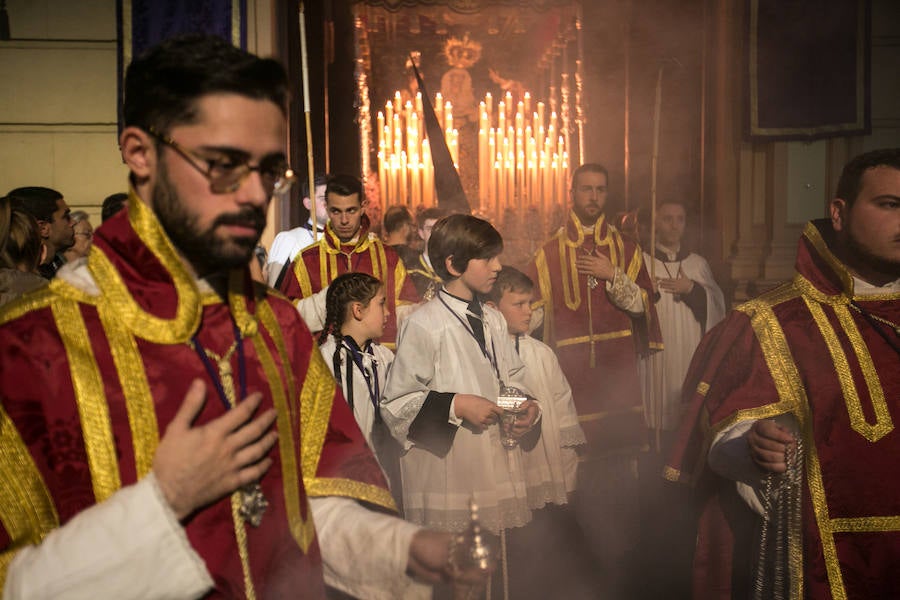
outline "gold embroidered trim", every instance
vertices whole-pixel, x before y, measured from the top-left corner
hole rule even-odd
[[[556,346],[557,348],[591,342],[605,341],[607,340],[628,337],[632,336],[632,331],[630,330],[624,330],[599,334],[594,334],[591,336],[581,336],[557,341]]]
[[[681,479],[681,471],[668,466],[663,468],[663,478],[669,481],[674,482],[679,482]]]
[[[584,414],[578,416],[578,421],[584,423],[598,421],[611,416],[620,415],[630,413],[638,413],[643,414],[644,410],[642,406],[636,406],[621,410],[613,411],[604,411],[593,413]]]
[[[285,392],[280,375],[269,350],[261,336],[252,337],[254,347],[268,381],[277,415],[278,442],[281,461],[285,507],[291,532],[301,549],[306,552],[315,534],[314,526],[311,519],[304,522],[300,510],[299,480],[293,430],[294,423],[289,420],[297,414],[289,412]],[[282,364],[286,370],[291,368],[286,356],[282,356]],[[307,431],[304,423],[302,439],[306,438]],[[274,335],[275,330],[269,330],[269,335]],[[317,351],[312,355],[319,355]]]
[[[700,381],[696,388],[696,393],[704,397],[708,394],[710,387],[709,383]]]
[[[863,412],[861,402],[847,358],[835,331],[829,322],[821,306],[804,296],[804,300],[826,344],[833,363],[850,419],[851,428],[870,442],[876,442],[894,429],[883,392],[869,354],[855,324],[846,307],[839,309],[835,307],[836,314],[855,351],[869,389],[875,418],[875,424],[867,422]]]
[[[554,324],[552,300],[552,286],[545,252],[542,248],[537,251],[535,258],[535,265],[538,278],[538,282],[542,300],[542,304],[547,307],[544,313],[544,339],[551,344],[554,337]]]
[[[242,503],[240,491],[236,491],[231,494],[230,500],[232,516],[238,551],[241,563],[245,589],[245,595],[248,600],[256,600],[256,595],[251,572],[246,528],[240,513]]]
[[[407,272],[402,260],[398,260],[394,270],[394,303],[395,307],[400,306],[402,302],[400,298],[401,292],[407,276]],[[396,320],[396,315],[394,315],[394,319]]]
[[[295,258],[293,264],[293,270],[299,285],[302,299],[312,295],[312,286],[306,264],[303,258],[303,252],[300,252]],[[322,243],[322,239],[314,245],[318,248]],[[320,282],[325,280],[320,278]],[[321,257],[321,248],[319,251]],[[321,271],[319,276],[322,277]]]
[[[638,245],[635,248],[633,255],[626,272],[631,281],[636,283],[638,276],[643,265],[643,253]],[[624,245],[621,236],[617,236],[617,240],[621,248],[621,251],[624,256]],[[645,309],[650,305],[645,302]],[[646,293],[646,289],[642,291]]]
[[[108,407],[101,375],[91,348],[89,335],[78,305],[72,301],[61,299],[53,304],[53,315],[65,349],[71,373],[73,389],[79,413],[96,502],[101,503],[121,487],[119,470]]]
[[[310,481],[315,478],[330,419],[336,383],[320,352],[312,352],[307,371],[301,390],[301,423],[303,427],[302,450],[302,470],[304,481]]]
[[[59,526],[59,520],[54,503],[39,470],[15,426],[1,405],[0,407],[0,499],[0,521],[10,539],[10,549],[0,555],[0,590],[5,579],[7,565],[21,546],[38,543],[49,532]]]
[[[827,264],[830,268],[840,279],[844,291],[848,296],[852,296],[854,292],[853,278],[842,263],[837,259],[828,247],[821,235],[818,229],[812,222],[808,222],[805,227],[802,236],[808,240],[819,255]]]
[[[289,356],[279,323],[271,306],[267,300],[260,302],[257,306],[257,313],[263,328],[267,331],[275,346],[276,351],[280,358],[285,379],[289,403],[299,398],[299,393],[289,359]],[[292,414],[299,415],[295,401],[291,408]]]
[[[158,317],[142,309],[132,296],[117,270],[107,256],[100,250],[89,253],[88,267],[105,301],[117,307],[117,311],[132,332],[144,339],[160,344],[177,344],[186,342],[199,326],[201,315],[200,293],[152,212],[137,196],[132,189],[128,201],[128,216],[135,231],[147,247],[167,270],[173,281],[177,299],[176,317],[168,319]]]
[[[50,284],[30,293],[23,295],[0,308],[0,325],[17,319],[32,311],[38,310],[49,307],[52,301],[55,297],[51,286],[58,280],[53,280]]]
[[[831,519],[830,528],[833,533],[846,533],[885,532],[900,531],[900,516],[875,516],[871,517],[839,518]]]
[[[314,478],[307,483],[307,491],[310,497],[340,496],[353,498],[384,507],[397,513],[397,508],[391,494],[386,490],[377,486],[347,479],[337,478]]]
[[[133,442],[137,479],[144,477],[151,469],[154,455],[159,442],[159,431],[154,402],[141,355],[135,339],[127,329],[125,324],[107,302],[99,304],[98,313],[109,344],[112,356],[124,396]]]

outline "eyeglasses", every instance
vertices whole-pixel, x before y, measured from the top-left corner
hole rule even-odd
[[[183,147],[172,139],[158,132],[151,126],[147,131],[163,144],[171,148],[199,172],[209,180],[211,191],[216,194],[232,193],[238,190],[246,178],[254,171],[258,172],[265,188],[271,196],[284,197],[288,192],[297,177],[282,157],[265,158],[256,166],[251,166],[248,161],[225,156],[218,158],[205,157]],[[198,163],[206,163],[205,168]]]
[[[79,236],[83,236],[91,240],[93,236],[93,232],[88,231],[90,232],[74,232],[74,235]]]

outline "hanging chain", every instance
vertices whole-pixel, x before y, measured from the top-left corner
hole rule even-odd
[[[800,531],[802,503],[801,487],[803,468],[803,440],[798,436],[795,443],[785,451],[786,469],[784,473],[769,473],[765,478],[761,500],[764,513],[760,529],[756,571],[753,588],[753,600],[784,600],[790,597],[789,549],[791,533]]]

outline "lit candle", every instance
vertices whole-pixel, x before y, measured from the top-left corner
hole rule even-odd
[[[393,154],[399,155],[402,149],[402,134],[400,113],[395,112],[393,116]]]
[[[394,100],[394,113],[399,114],[402,110],[402,100],[400,91],[395,91]]]
[[[531,112],[531,93],[526,91],[524,94],[524,113],[528,116]]]
[[[453,129],[453,122],[452,105],[450,101],[447,101],[444,106],[444,130],[448,132]]]
[[[379,151],[377,156],[378,168],[379,190],[381,199],[384,206],[387,207],[388,197],[387,188],[386,165],[386,158],[384,149],[382,147]]]
[[[444,128],[443,105],[442,95],[439,91],[435,96],[434,107],[437,119],[442,131]]]
[[[422,141],[422,161],[424,165],[423,186],[423,191],[424,203],[426,207],[430,207],[434,205],[433,164],[430,149],[430,144],[427,138]]]
[[[406,151],[400,153],[400,178],[399,195],[397,203],[401,205],[408,205],[408,165]]]

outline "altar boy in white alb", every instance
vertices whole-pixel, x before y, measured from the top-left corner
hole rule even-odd
[[[686,209],[681,203],[665,202],[656,208],[656,246],[653,259],[644,251],[644,261],[655,278],[658,294],[656,308],[664,343],[664,351],[653,355],[641,362],[645,412],[648,427],[672,433],[677,427],[681,416],[681,389],[692,356],[703,335],[725,317],[724,295],[714,280],[708,262],[696,253],[686,251],[682,245],[686,222]]]
[[[501,313],[482,304],[478,295],[490,292],[501,266],[497,257],[502,249],[502,238],[488,222],[468,215],[452,215],[436,222],[428,246],[431,262],[445,283],[434,297],[410,315],[401,325],[395,360],[387,382],[382,407],[383,418],[397,440],[408,450],[401,458],[405,518],[417,523],[427,523],[441,530],[460,532],[469,527],[469,502],[472,497],[478,505],[482,527],[493,533],[527,524],[531,518],[521,448],[506,449],[501,443],[500,418],[503,412],[496,404],[502,385],[514,386],[527,393],[522,362],[518,357]],[[529,439],[538,434],[539,404],[529,399],[511,434]]]

